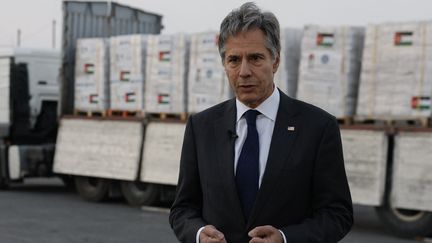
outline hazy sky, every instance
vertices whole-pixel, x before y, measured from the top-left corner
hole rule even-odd
[[[282,27],[302,27],[306,24],[337,25],[360,25],[364,26],[370,23],[378,23],[390,21],[432,20],[432,0],[265,0],[256,0],[257,5],[276,14]],[[0,46],[15,46],[17,41],[17,30],[21,28],[21,46],[28,47],[52,48],[52,22],[56,19],[56,49],[60,48],[61,39],[62,11],[62,0],[2,0],[0,10]],[[179,0],[175,1],[161,0],[120,0],[116,2],[163,15],[164,33],[186,32],[191,33],[209,30],[217,30],[221,19],[230,11],[246,1],[234,0]]]

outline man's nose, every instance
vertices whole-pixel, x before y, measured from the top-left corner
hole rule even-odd
[[[241,62],[239,74],[239,76],[243,78],[248,77],[251,75],[251,70],[249,65],[250,65],[247,60],[243,59]]]

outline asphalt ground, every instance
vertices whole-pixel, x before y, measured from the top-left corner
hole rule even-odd
[[[95,203],[84,201],[74,192],[66,189],[59,179],[36,179],[27,181],[22,185],[17,185],[6,191],[0,191],[0,243],[87,243],[128,243],[149,242],[173,243],[178,242],[171,230],[168,221],[168,208],[162,204],[157,207],[130,207],[121,197],[113,198],[101,203]],[[355,224],[352,231],[340,242],[345,243],[408,243],[431,242],[427,240],[420,241],[412,239],[400,239],[389,233],[379,221],[372,207],[355,206]]]

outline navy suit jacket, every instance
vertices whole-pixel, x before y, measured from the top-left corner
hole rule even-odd
[[[319,108],[291,98],[280,91],[280,101],[266,167],[261,184],[250,218],[244,218],[236,188],[234,170],[234,154],[236,111],[235,99],[229,100],[190,117],[186,127],[180,163],[180,171],[175,202],[172,206],[169,219],[177,238],[183,243],[195,243],[196,235],[199,228],[208,224],[213,225],[224,234],[228,243],[247,243],[250,239],[246,234],[256,226],[271,225],[283,231],[289,243],[330,243],[337,242],[345,236],[353,224],[352,203],[345,171],[339,127],[335,118]]]

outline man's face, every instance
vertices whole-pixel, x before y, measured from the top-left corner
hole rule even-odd
[[[231,86],[233,89],[237,98],[243,103],[251,108],[255,108],[271,95],[274,87],[273,80],[274,74],[277,70],[279,62],[279,54],[274,60],[265,45],[266,42],[264,33],[259,29],[254,29],[246,32],[242,32],[234,36],[229,37],[226,41],[225,46],[225,56],[223,64]]]

